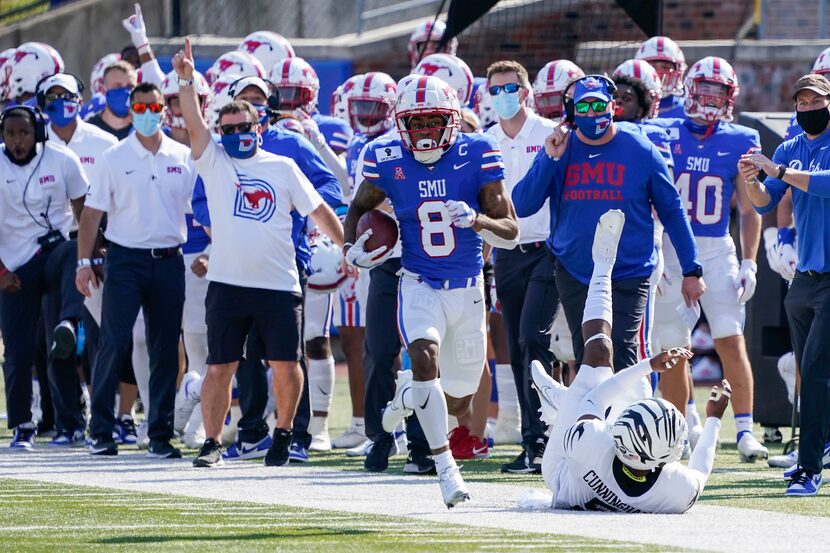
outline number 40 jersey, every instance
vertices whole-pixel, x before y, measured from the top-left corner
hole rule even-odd
[[[458,138],[434,165],[427,165],[416,161],[399,139],[379,139],[368,145],[364,160],[363,179],[384,191],[391,202],[400,226],[402,246],[402,267],[430,279],[442,280],[474,277],[480,274],[482,266],[482,238],[471,228],[458,228],[452,225],[445,204],[447,200],[464,201],[476,212],[480,211],[479,194],[482,187],[491,182],[504,179],[504,168],[501,153],[493,139],[487,135],[459,133]]]
[[[734,180],[738,173],[737,165],[741,155],[753,151],[760,151],[760,138],[756,130],[737,124],[719,122],[710,136],[701,140],[688,129],[684,119],[664,119],[658,118],[647,122],[663,127],[668,135],[674,160],[674,174],[675,182],[695,236],[720,237],[728,235],[730,204],[734,189]]]

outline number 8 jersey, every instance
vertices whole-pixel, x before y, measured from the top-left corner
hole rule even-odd
[[[431,279],[443,280],[474,277],[480,274],[483,263],[482,254],[482,238],[471,228],[458,228],[452,225],[444,202],[450,200],[466,202],[476,212],[480,211],[479,194],[482,187],[491,182],[504,179],[504,168],[501,153],[493,139],[487,135],[459,133],[458,138],[434,165],[427,165],[415,160],[399,139],[378,139],[368,146],[364,159],[363,179],[382,189],[390,200],[399,223],[402,243],[402,266],[409,271]]]
[[[689,130],[684,119],[655,119],[648,122],[665,128],[671,142],[671,151],[675,162],[674,172],[675,182],[695,236],[720,237],[728,235],[729,219],[731,199],[734,191],[734,180],[738,173],[737,165],[741,155],[751,151],[760,151],[760,138],[756,130],[737,124],[718,122],[712,134],[704,139],[700,139]]]

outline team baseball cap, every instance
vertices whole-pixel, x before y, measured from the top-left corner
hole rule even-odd
[[[37,92],[45,94],[53,87],[59,86],[65,89],[70,93],[76,95],[80,95],[80,93],[77,79],[72,75],[64,73],[57,73],[41,81],[39,86]]]
[[[826,96],[830,95],[830,82],[824,76],[817,74],[809,74],[799,78],[794,87],[793,100],[796,100],[798,94],[803,90],[810,90],[822,96]]]
[[[239,79],[231,84],[229,90],[229,95],[234,98],[247,88],[253,86],[259,89],[267,98],[271,94],[269,85],[265,80],[257,76],[247,76]]]
[[[587,76],[578,80],[574,86],[574,103],[578,103],[586,98],[594,98],[608,102],[613,99],[608,89],[607,81],[593,76]]]

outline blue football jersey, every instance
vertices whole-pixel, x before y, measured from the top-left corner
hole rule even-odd
[[[728,234],[730,205],[734,189],[734,180],[738,173],[737,165],[741,155],[751,151],[760,151],[760,138],[757,130],[731,123],[718,122],[716,130],[707,138],[701,139],[693,134],[685,124],[686,119],[659,119],[651,122],[664,127],[671,141],[671,149],[675,162],[674,179],[695,236],[721,237]]]
[[[324,137],[326,142],[333,151],[339,155],[345,151],[349,142],[353,136],[353,132],[348,123],[339,118],[315,113],[312,117]]]
[[[346,166],[349,179],[350,190],[354,191],[359,183],[356,174],[360,154],[367,143],[374,139],[369,138],[365,135],[357,133],[350,140],[346,149]]]
[[[671,142],[666,131],[662,127],[652,124],[648,121],[641,120],[636,122],[615,122],[618,126],[641,134],[647,138],[657,149],[665,161],[669,169],[673,171],[674,167],[673,157],[671,153]]]
[[[459,133],[457,141],[434,165],[428,166],[415,160],[412,154],[404,148],[400,139],[377,139],[370,144],[364,158],[363,176],[366,181],[381,188],[390,200],[399,223],[402,245],[402,267],[429,279],[442,280],[474,277],[480,274],[483,265],[481,236],[471,228],[458,228],[452,225],[445,204],[447,200],[463,201],[479,212],[479,194],[482,187],[491,182],[504,179],[504,166],[501,153],[494,139],[488,135]]]
[[[784,140],[789,140],[797,136],[803,132],[803,131],[797,121],[796,111],[795,113],[794,111],[789,121],[787,129],[785,133]]]
[[[685,116],[684,111],[684,107],[685,97],[672,95],[660,100],[658,117],[663,118],[681,118]]]

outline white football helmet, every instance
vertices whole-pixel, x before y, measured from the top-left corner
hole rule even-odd
[[[473,75],[468,65],[462,60],[454,55],[438,53],[424,57],[413,70],[414,74],[437,77],[449,84],[455,89],[458,100],[461,105],[467,105],[472,95],[473,81]]]
[[[533,96],[537,113],[543,117],[555,120],[560,120],[565,116],[564,106],[564,94],[565,90],[571,82],[584,76],[583,70],[570,60],[562,59],[549,62],[538,72],[533,84]]]
[[[286,58],[294,57],[295,53],[289,41],[279,34],[269,31],[257,31],[246,36],[237,48],[238,51],[244,52],[256,58],[266,70],[261,76],[265,77],[267,70],[273,67],[277,62]]]
[[[168,73],[162,82],[161,91],[165,99],[165,103],[168,107],[164,111],[163,119],[166,126],[174,128],[184,129],[185,125],[184,118],[180,115],[173,115],[172,111],[169,107],[169,103],[170,99],[179,95],[178,75],[175,70]],[[204,76],[196,70],[193,77],[195,91],[200,102],[202,116],[206,115],[211,96],[211,88]]]
[[[686,76],[684,83],[687,93],[684,103],[684,113],[689,117],[697,117],[712,123],[718,120],[729,122],[733,119],[734,100],[739,94],[739,87],[737,75],[731,65],[722,58],[709,56],[700,60],[693,65]],[[705,83],[724,85],[726,92],[726,97],[703,94],[699,86]]]
[[[98,60],[94,66],[90,76],[90,89],[93,94],[105,94],[104,83],[104,73],[107,68],[113,64],[121,60],[121,55],[118,53],[110,53]]]
[[[419,63],[419,55],[421,59],[433,53],[439,53],[423,43],[428,41],[438,43],[441,39],[446,29],[446,24],[440,20],[428,20],[419,24],[409,38],[408,48],[411,64],[413,68]],[[454,36],[447,44],[442,53],[456,55],[458,40]]]
[[[624,465],[639,470],[652,470],[681,459],[687,436],[687,423],[682,414],[668,401],[658,398],[648,398],[631,405],[619,415],[612,428],[612,433],[615,443],[615,454]]]
[[[396,83],[388,74],[380,72],[370,72],[360,76],[347,94],[348,111],[351,125],[355,131],[366,135],[373,136],[389,130],[394,125],[393,118],[396,90]]]
[[[348,98],[354,90],[355,85],[362,76],[362,74],[352,76],[334,90],[331,97],[331,115],[345,121],[351,125],[349,114]]]
[[[64,64],[57,51],[45,44],[36,42],[27,42],[17,47],[11,58],[11,70],[8,81],[9,93],[9,98],[14,99],[24,94],[35,94],[37,82],[46,77],[64,71]]]
[[[395,108],[395,121],[404,146],[411,152],[417,161],[427,164],[433,164],[438,161],[446,150],[454,144],[460,131],[461,109],[455,90],[447,83],[436,77],[423,76],[419,78],[410,80],[398,93]],[[425,129],[410,127],[412,117],[422,115],[438,115],[444,118],[444,125]]]
[[[207,112],[207,123],[212,132],[218,132],[219,111],[226,105],[232,102],[233,98],[230,93],[231,89],[231,85],[239,79],[239,75],[229,73],[221,76],[210,85],[211,95]]]
[[[830,74],[830,48],[827,48],[819,54],[814,63],[811,70],[811,73],[818,74],[822,75],[826,77]]]
[[[279,96],[279,110],[284,111],[302,110],[307,115],[313,113],[318,102],[318,95],[320,86],[318,77],[314,69],[304,59],[297,57],[290,57],[281,60],[274,64],[270,72],[269,79],[276,89]]]
[[[307,287],[310,292],[322,294],[328,294],[335,290],[346,280],[347,276],[343,269],[343,256],[341,248],[334,244],[329,237],[321,233],[316,229],[309,234],[311,249],[311,258],[309,262],[311,273],[308,277]]]
[[[684,96],[683,83],[683,76],[687,68],[683,52],[673,40],[667,37],[657,36],[649,39],[641,44],[635,55],[635,59],[641,59],[651,63],[661,61],[673,63],[675,68],[670,70],[656,69],[661,79],[662,87],[662,97],[667,97],[671,95]]]
[[[630,59],[619,65],[613,72],[613,76],[621,75],[625,75],[643,82],[649,94],[653,99],[652,112],[643,117],[647,119],[656,117],[659,111],[659,103],[662,93],[662,83],[660,78],[653,66],[644,60],[634,59]]]
[[[4,102],[10,99],[9,94],[9,80],[11,73],[11,64],[16,48],[10,48],[0,52],[0,101]]]
[[[221,55],[212,66],[205,74],[206,80],[211,84],[221,76],[225,74],[233,74],[239,77],[250,76],[257,76],[261,78],[265,78],[267,73],[263,66],[258,59],[247,53],[242,51],[231,51]]]

